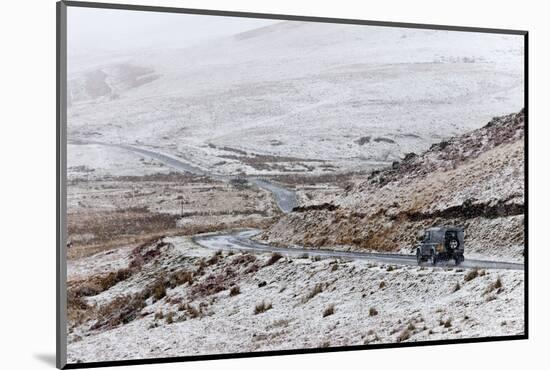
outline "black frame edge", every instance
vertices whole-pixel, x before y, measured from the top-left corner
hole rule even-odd
[[[524,142],[523,146],[524,164],[524,173],[523,177],[524,187],[524,197],[525,211],[524,215],[523,246],[524,254],[523,258],[524,268],[524,285],[525,291],[523,296],[524,302],[524,328],[525,338],[529,339],[529,32],[526,32],[523,39],[524,44],[523,51],[523,58],[524,62],[523,73],[524,82],[523,93],[524,102],[523,106],[525,118],[524,125]]]
[[[184,362],[215,360],[247,358],[295,355],[300,354],[330,353],[335,352],[346,352],[377,349],[383,349],[415,347],[456,344],[483,343],[490,342],[523,340],[527,339],[526,335],[516,335],[514,336],[505,336],[474,338],[415,342],[399,343],[392,343],[365,345],[322,348],[316,348],[289,350],[233,353],[221,354],[201,355],[140,359],[122,360],[81,363],[71,363],[66,365],[63,369],[72,369],[127,366],[153,364]]]

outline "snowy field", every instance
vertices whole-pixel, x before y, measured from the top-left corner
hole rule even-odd
[[[523,40],[514,36],[296,22],[274,23],[258,29],[205,42],[193,47],[131,51],[117,55],[75,59],[69,66],[69,137],[119,143],[130,143],[159,148],[174,155],[181,156],[199,165],[229,174],[238,172],[267,174],[287,172],[305,174],[364,169],[380,166],[401,158],[405,153],[422,151],[432,143],[478,127],[493,116],[519,110],[523,105]]]

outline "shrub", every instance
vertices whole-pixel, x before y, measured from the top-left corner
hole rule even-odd
[[[162,310],[157,312],[156,312],[154,316],[155,321],[156,320],[160,320],[164,318],[164,315]]]
[[[200,310],[193,306],[189,304],[187,304],[185,309],[188,315],[192,318],[196,318],[201,316],[201,314]]]
[[[151,291],[151,295],[153,299],[155,302],[165,297],[166,295],[166,288],[162,279],[159,279],[158,281],[153,284]]]
[[[177,286],[187,283],[190,285],[194,284],[193,283],[193,273],[186,271],[179,271],[170,275],[168,279],[168,285],[170,288],[174,288]]]
[[[110,329],[122,324],[125,324],[130,322],[137,318],[140,311],[145,307],[145,303],[143,299],[140,295],[134,295],[130,296],[124,296],[118,297],[109,303],[100,307],[97,313],[97,322],[90,328],[93,330],[103,328]]]
[[[498,289],[502,288],[502,282],[500,276],[498,276],[497,279],[494,284],[494,289]]]
[[[167,324],[172,324],[174,321],[174,316],[175,316],[174,312],[170,312],[166,315],[165,320]]]
[[[215,294],[228,289],[232,285],[234,280],[235,280],[236,274],[232,268],[229,267],[224,270],[216,274],[212,274],[208,275],[205,279],[198,283],[193,285],[191,291],[191,295],[195,297],[204,297]]]
[[[269,259],[268,260],[265,264],[265,266],[270,266],[277,262],[277,261],[283,257],[281,254],[277,253],[272,253]]]
[[[271,303],[267,303],[264,301],[262,301],[262,302],[256,305],[254,310],[254,314],[259,314],[265,312],[273,307]]]
[[[470,270],[467,274],[464,275],[464,281],[467,282],[472,280],[479,276],[479,272],[478,269],[472,269],[474,270]]]
[[[219,255],[216,254],[210,258],[206,261],[206,264],[209,266],[214,265],[218,263],[220,259]]]
[[[411,337],[411,333],[408,329],[404,329],[400,334],[397,339],[397,342],[402,342],[409,339]]]
[[[239,294],[240,294],[240,287],[238,286],[233,286],[230,290],[230,296],[235,296]]]
[[[307,302],[323,291],[323,289],[322,284],[318,283],[319,284],[316,284],[312,291],[305,296],[302,301],[305,303]]]
[[[369,309],[369,316],[374,316],[378,315],[378,311],[373,307],[372,307],[370,308]]]
[[[326,317],[331,315],[334,314],[334,305],[332,304],[325,309],[323,313],[323,317]]]
[[[497,293],[500,293],[502,289],[503,286],[502,283],[500,276],[498,276],[496,281],[490,284],[485,290],[484,294],[487,294],[495,290],[497,290]]]

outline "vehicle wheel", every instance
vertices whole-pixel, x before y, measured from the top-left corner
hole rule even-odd
[[[420,250],[417,250],[416,255],[416,257],[418,265],[420,265],[422,261],[422,253],[421,255]]]
[[[434,253],[432,253],[431,256],[431,262],[433,266],[435,266],[437,262],[437,255]]]

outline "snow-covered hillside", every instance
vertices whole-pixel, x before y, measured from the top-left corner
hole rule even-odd
[[[478,127],[493,116],[519,110],[523,105],[523,39],[517,36],[286,21],[208,42],[193,47],[131,52],[107,56],[69,60],[69,137],[157,146],[219,172],[272,173],[290,172],[313,173],[355,169],[369,169],[402,157],[404,153],[422,151],[433,143]],[[289,158],[259,166],[248,159],[256,154]]]
[[[524,330],[523,311],[524,274],[520,271],[492,270],[437,269],[374,264],[362,261],[342,261],[331,259],[290,258],[277,255],[209,251],[196,245],[188,237],[172,237],[132,249],[121,249],[70,262],[68,269],[70,279],[69,292],[68,359],[70,363],[198,355],[425,341],[523,334]]]
[[[315,248],[347,246],[363,249],[398,251],[412,254],[418,233],[427,227],[437,225],[465,225],[466,257],[482,256],[491,259],[500,258],[523,260],[524,234],[524,110],[518,113],[494,118],[483,127],[458,137],[435,144],[427,151],[419,155],[411,153],[403,160],[382,171],[375,171],[367,177],[359,178],[343,192],[335,192],[332,197],[325,194],[324,201],[331,204],[304,207],[284,217],[263,234],[262,238],[272,243],[305,245]]]

